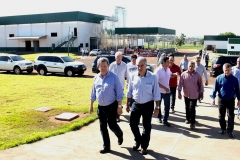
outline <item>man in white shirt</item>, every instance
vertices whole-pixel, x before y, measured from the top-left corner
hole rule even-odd
[[[117,75],[122,85],[123,91],[124,89],[124,85],[125,79],[127,76],[127,67],[126,63],[122,61],[122,53],[120,52],[116,52],[115,56],[115,60],[117,61],[112,62],[109,67],[109,71],[110,71]],[[120,122],[119,115],[117,115],[117,122]]]
[[[168,127],[169,127],[172,125],[168,123],[169,112],[170,108],[170,90],[169,81],[172,74],[172,73],[168,67],[169,65],[169,58],[167,57],[163,57],[160,62],[160,66],[155,70],[154,74],[157,76],[158,82],[160,89],[161,97],[160,104],[160,108],[158,116],[159,122]],[[164,113],[163,118],[162,120],[161,108],[161,104],[162,98],[164,101]]]
[[[201,62],[201,57],[197,57],[196,59],[196,63],[197,65],[195,67],[195,71],[197,71],[200,75],[202,77],[204,73],[205,79],[205,84],[207,87],[208,83],[208,77],[206,69],[200,62]],[[199,103],[201,103],[200,96],[200,94],[198,99]]]
[[[137,55],[133,55],[135,54],[131,55],[131,62],[127,64],[127,85],[129,82],[128,83],[129,80],[131,75],[135,72],[137,72],[137,67],[136,63]]]

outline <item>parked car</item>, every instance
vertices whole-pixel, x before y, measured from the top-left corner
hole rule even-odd
[[[110,64],[115,61],[115,56],[113,55],[100,55],[102,56],[97,56],[93,62],[92,65],[92,72],[95,73],[99,73],[99,71],[97,65],[97,61],[100,57],[104,57],[108,58],[109,62],[109,64]],[[123,56],[122,61],[126,63],[126,64],[130,62],[131,62],[131,57],[129,56]],[[147,64],[147,70],[151,71],[152,72],[154,71],[154,67],[150,64]]]
[[[103,52],[99,49],[93,49],[89,54],[89,56],[96,56],[101,54]]]
[[[86,70],[87,69],[85,64],[81,62],[77,62],[68,56],[62,55],[57,55],[47,54],[45,55],[41,55],[37,56],[34,62],[34,69],[41,75],[45,75],[48,73],[64,73],[67,77],[73,76],[76,74],[80,75],[79,76],[83,75]]]
[[[217,76],[223,73],[223,65],[226,63],[228,63],[232,65],[233,66],[237,65],[236,64],[237,58],[239,58],[239,56],[225,55],[227,56],[217,56],[213,59],[212,64],[212,66],[210,70],[210,76],[216,77]]]
[[[29,60],[26,60],[20,56],[15,54],[0,54],[0,70],[3,71],[8,71],[8,72],[12,71],[17,74],[21,74],[23,70],[24,71],[27,71],[28,73],[32,73],[33,69],[33,62]]]

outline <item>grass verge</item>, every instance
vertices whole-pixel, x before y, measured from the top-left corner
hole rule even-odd
[[[27,75],[17,75],[1,73],[0,78],[1,89],[0,96],[0,104],[1,108],[0,113],[0,150],[5,149],[23,144],[34,142],[44,138],[65,133],[69,131],[76,130],[98,118],[95,111],[92,115],[87,114],[90,102],[89,98],[93,79],[91,78],[75,77],[51,76]],[[53,116],[60,114],[63,112],[86,113],[84,118],[79,118],[67,123],[58,123],[48,120]],[[46,112],[40,112],[33,110],[43,106],[47,106],[53,108],[53,110]],[[96,111],[97,103],[95,103],[94,107]]]

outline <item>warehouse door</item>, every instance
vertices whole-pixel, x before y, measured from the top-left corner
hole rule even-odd
[[[31,41],[25,41],[25,47],[26,51],[31,51]]]
[[[34,52],[39,52],[39,41],[33,41]]]

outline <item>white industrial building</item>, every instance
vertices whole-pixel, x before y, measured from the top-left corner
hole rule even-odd
[[[205,35],[204,38],[204,48],[208,49],[206,50],[211,50],[216,52],[219,53],[227,53],[228,51],[228,42],[229,44],[228,39],[231,38],[240,38],[240,36],[234,36],[236,37],[230,36],[215,36]]]

